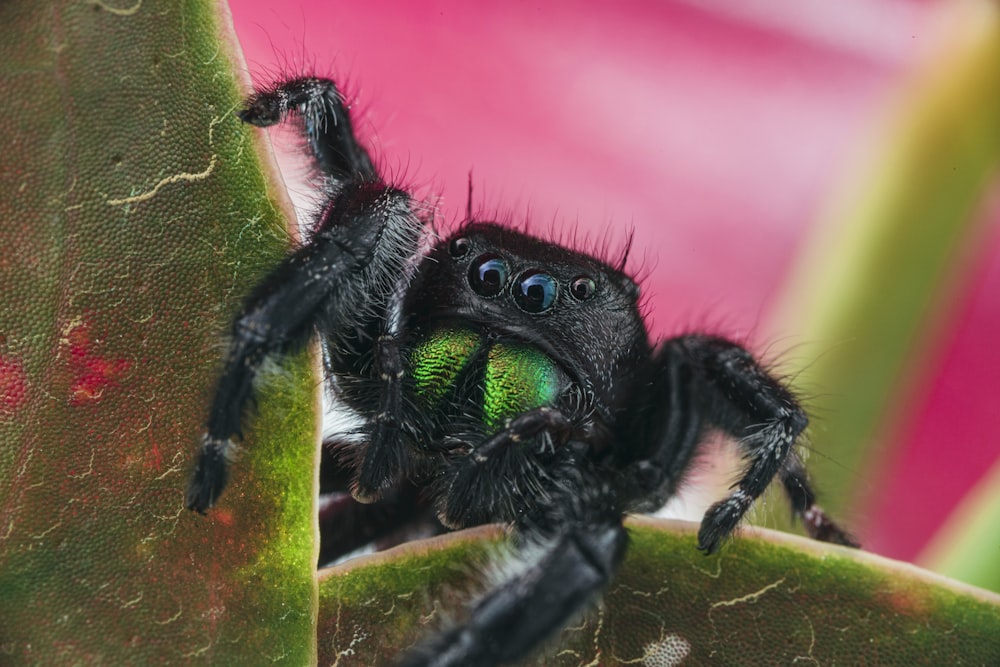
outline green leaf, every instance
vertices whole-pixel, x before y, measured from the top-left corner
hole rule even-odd
[[[527,663],[540,665],[623,664],[655,665],[870,664],[1000,665],[1000,596],[965,587],[907,565],[857,551],[761,529],[746,533],[727,544],[718,556],[705,556],[696,550],[696,525],[648,520],[630,522],[631,548],[601,607],[567,630],[541,657]],[[381,554],[325,572],[320,582],[319,664],[381,665],[428,633],[459,617],[469,591],[481,591],[489,557],[497,551],[497,533],[489,529],[456,534],[393,553],[392,557]]]
[[[316,424],[314,363],[301,355],[267,385],[228,493],[207,519],[184,509],[184,491],[194,462],[229,320],[246,292],[287,248],[283,188],[261,165],[256,134],[233,117],[243,94],[233,72],[242,70],[226,13],[208,1],[126,0],[61,1],[10,0],[0,3],[0,123],[4,144],[0,159],[0,295],[0,543],[0,663],[99,664],[310,662],[314,640],[314,466]]]

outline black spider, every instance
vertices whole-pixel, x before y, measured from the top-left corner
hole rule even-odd
[[[691,334],[651,344],[637,304],[639,289],[622,268],[490,222],[468,220],[458,232],[421,252],[425,231],[420,205],[404,191],[385,184],[354,135],[348,113],[333,81],[299,77],[253,95],[238,117],[261,128],[297,114],[330,194],[311,236],[254,290],[232,325],[232,337],[187,499],[188,507],[203,513],[215,503],[227,480],[228,459],[264,358],[300,348],[318,333],[333,392],[367,421],[359,438],[325,442],[324,488],[351,492],[325,507],[321,519],[324,561],[399,531],[423,526],[432,515],[450,529],[497,521],[512,524],[517,545],[532,546],[533,564],[477,601],[466,623],[429,639],[403,659],[405,665],[491,665],[523,658],[592,602],[612,578],[627,546],[624,514],[656,510],[675,493],[709,429],[720,430],[737,440],[748,465],[730,495],[707,510],[698,537],[700,550],[714,552],[776,475],[781,480],[795,513],[815,539],[851,545],[851,539],[819,509],[794,445],[808,420],[790,391],[771,376],[739,345],[715,336]]]

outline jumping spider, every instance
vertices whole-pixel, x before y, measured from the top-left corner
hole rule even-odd
[[[264,358],[300,349],[317,335],[333,393],[366,420],[359,438],[325,442],[325,486],[351,493],[321,517],[323,558],[331,559],[434,515],[448,529],[500,521],[512,526],[516,546],[531,547],[535,563],[478,600],[465,623],[428,639],[403,659],[405,665],[492,665],[522,659],[591,603],[615,574],[628,543],[624,514],[657,510],[676,492],[709,430],[720,430],[737,441],[748,466],[729,495],[706,511],[698,536],[699,550],[715,552],[776,475],[784,486],[792,509],[815,539],[851,545],[851,539],[816,504],[803,464],[793,447],[808,421],[793,395],[741,346],[716,336],[691,334],[651,343],[637,304],[640,290],[622,267],[490,222],[468,219],[458,231],[422,252],[426,229],[417,204],[406,191],[387,185],[354,135],[348,111],[332,80],[299,77],[252,95],[239,115],[244,122],[266,128],[292,116],[298,119],[329,195],[310,237],[255,288],[232,324],[231,340],[187,499],[187,507],[203,513],[214,505],[227,481],[228,461]]]

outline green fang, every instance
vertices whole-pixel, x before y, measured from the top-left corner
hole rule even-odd
[[[562,384],[562,374],[552,360],[535,347],[518,344],[497,344],[489,350],[484,386],[483,419],[488,428],[495,429],[502,427],[504,421],[522,412],[554,403]]]
[[[425,400],[429,406],[437,406],[452,386],[468,361],[477,351],[482,343],[480,334],[471,330],[447,328],[435,331],[424,341],[414,348],[410,357],[410,361],[417,394]]]

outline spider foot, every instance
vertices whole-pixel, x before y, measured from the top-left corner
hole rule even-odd
[[[279,123],[287,109],[287,97],[271,91],[264,91],[253,94],[245,102],[245,107],[237,113],[237,117],[244,122],[259,127],[268,127]]]
[[[698,535],[698,549],[709,555],[717,552],[722,543],[735,529],[753,502],[753,498],[745,492],[738,489],[727,498],[710,507],[703,518]]]
[[[186,508],[203,514],[214,505],[228,481],[229,464],[236,449],[235,443],[230,439],[213,438],[207,434],[203,438],[201,453],[186,494]]]
[[[819,506],[814,504],[802,512],[802,520],[807,533],[812,538],[820,541],[852,547],[859,548],[860,544],[849,534],[839,527]]]

